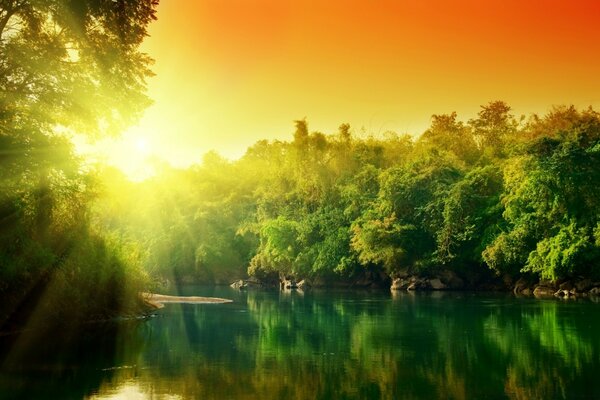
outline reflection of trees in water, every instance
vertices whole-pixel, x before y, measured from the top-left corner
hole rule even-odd
[[[172,394],[188,398],[436,398],[462,399],[501,396],[518,399],[530,398],[593,397],[595,373],[598,369],[597,310],[589,303],[563,303],[483,297],[470,294],[420,294],[354,293],[332,294],[309,292],[303,295],[250,291],[233,304],[216,306],[170,305],[155,319],[120,331],[112,346],[104,345],[103,357],[91,348],[87,349],[95,366],[131,366],[109,371],[94,370],[85,358],[72,361],[72,365],[83,365],[74,376],[81,377],[79,393],[109,393],[122,384],[123,394],[134,385],[142,393],[156,395]]]
[[[211,312],[201,308],[185,307],[180,323],[157,324],[153,329],[145,362],[160,367],[143,370],[142,376],[159,393],[176,391],[183,396],[262,398],[325,398],[334,397],[357,398],[373,397],[382,398],[471,398],[503,393],[512,398],[541,398],[562,397],[564,393],[584,393],[586,381],[598,367],[598,349],[590,325],[593,321],[578,314],[587,305],[482,298],[471,295],[455,296],[401,294],[392,299],[384,295],[343,295],[333,298],[322,294],[288,295],[250,291],[247,296],[247,312]],[[196,336],[181,340],[193,331]]]
[[[598,368],[598,340],[594,333],[599,327],[593,316],[584,316],[582,308],[577,304],[566,305],[554,302],[540,302],[535,308],[525,309],[520,313],[520,318],[510,318],[504,313],[497,313],[488,317],[484,323],[489,330],[495,333],[487,337],[506,361],[507,369],[505,380],[506,393],[509,397],[518,399],[533,398],[569,397],[576,392],[585,398],[594,397],[591,393],[586,394],[590,378]]]

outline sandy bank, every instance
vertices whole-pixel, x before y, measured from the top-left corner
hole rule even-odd
[[[210,297],[188,296],[174,296],[157,294],[149,293],[140,293],[145,302],[152,306],[156,308],[163,308],[165,303],[175,303],[198,304],[214,304],[231,303],[233,300],[220,298]]]

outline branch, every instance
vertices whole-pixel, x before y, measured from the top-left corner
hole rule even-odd
[[[25,2],[20,2],[22,3],[17,3],[11,8],[7,8],[5,9],[6,13],[0,20],[0,41],[2,41],[2,37],[4,33],[4,31],[11,17],[17,13],[24,6]]]

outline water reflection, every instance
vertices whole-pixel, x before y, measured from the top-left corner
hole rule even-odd
[[[100,335],[93,335],[80,343],[72,338],[65,342],[70,346],[53,352],[54,356],[33,349],[44,344],[44,340],[28,342],[29,352],[4,351],[0,376],[0,397],[9,391],[24,398],[176,398],[240,399],[415,398],[469,399],[474,398],[599,398],[600,392],[595,381],[600,370],[599,349],[600,307],[589,302],[563,302],[463,294],[426,294],[371,292],[305,293],[254,292],[242,293],[221,289],[187,288],[193,294],[234,298],[235,303],[218,305],[169,305],[150,321],[134,324],[123,324]]]

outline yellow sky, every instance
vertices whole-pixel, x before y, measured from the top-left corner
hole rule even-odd
[[[475,115],[480,105],[492,100],[506,100],[517,113],[544,112],[557,103],[600,107],[600,2],[593,0],[496,0],[485,1],[467,0],[204,0],[200,1],[162,0],[143,49],[156,59],[155,76],[149,80],[149,96],[156,102],[147,111],[138,125],[126,132],[120,141],[101,145],[106,157],[123,169],[144,166],[130,158],[157,156],[181,167],[199,161],[205,152],[214,150],[229,158],[240,157],[248,146],[260,139],[290,139],[294,120],[306,117],[311,130],[333,133],[341,123],[349,122],[357,133],[362,129],[375,134],[391,130],[401,133],[419,134],[428,126],[431,114],[457,111],[464,120]]]

